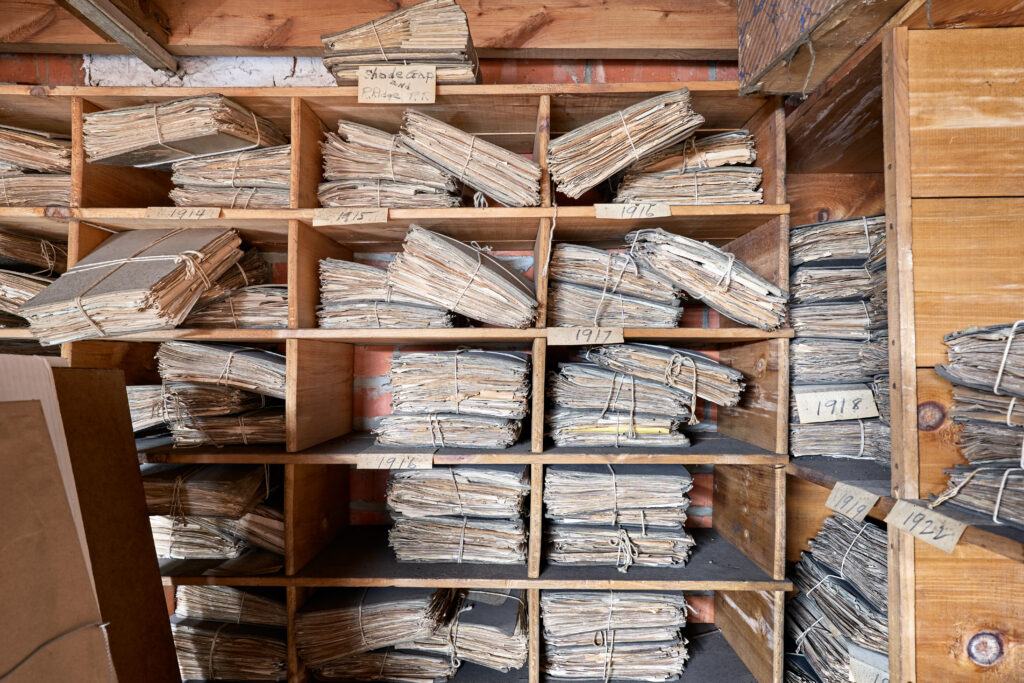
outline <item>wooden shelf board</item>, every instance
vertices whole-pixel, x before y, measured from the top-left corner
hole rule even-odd
[[[891,475],[890,468],[874,461],[820,456],[801,456],[791,458],[787,466],[787,473],[830,490],[840,481],[868,490],[879,495],[879,500],[868,514],[875,519],[883,520],[895,503],[895,499],[890,496],[891,488]]]
[[[489,465],[508,464],[742,464],[751,465],[784,464],[787,456],[774,454],[736,439],[718,435],[692,435],[693,445],[687,449],[549,448],[539,454],[530,453],[530,440],[525,435],[513,448],[483,451],[470,449],[437,449],[434,453],[434,465],[485,464]],[[212,448],[189,448],[144,454],[148,462],[243,464],[324,464],[355,465],[360,453],[398,456],[429,453],[435,449],[389,448],[377,446],[372,436],[365,433],[354,433],[296,453],[286,453],[283,445]]]
[[[28,328],[0,328],[0,341],[11,340],[32,340],[34,338]]]
[[[69,221],[71,217],[71,210],[67,207],[0,207],[0,227],[10,229],[39,237],[68,240]]]
[[[936,507],[936,511],[968,524],[960,541],[980,547],[1013,560],[1024,563],[1024,530],[1012,526],[996,524],[992,520],[990,515],[981,514],[959,506],[952,501]],[[922,501],[925,505],[928,501]]]

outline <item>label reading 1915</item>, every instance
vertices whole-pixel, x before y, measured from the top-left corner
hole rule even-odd
[[[323,208],[314,210],[313,221],[313,227],[336,225],[343,225],[367,223],[385,223],[388,219],[388,208]]]

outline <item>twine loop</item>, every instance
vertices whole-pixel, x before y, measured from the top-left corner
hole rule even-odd
[[[1022,324],[1024,320],[1019,320],[1014,322],[1007,337],[1000,364],[993,387],[992,392],[997,395],[1001,395],[999,389],[1000,384],[1004,373],[1010,349],[1016,333],[1017,327]]]

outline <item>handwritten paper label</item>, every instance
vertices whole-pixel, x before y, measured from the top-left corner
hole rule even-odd
[[[844,482],[837,482],[826,501],[826,507],[844,515],[853,520],[859,522],[863,521],[867,514],[874,506],[878,500],[879,496],[863,489]]]
[[[550,346],[616,344],[624,342],[623,333],[623,328],[607,327],[553,327],[547,329],[547,341]]]
[[[358,72],[358,103],[391,103],[400,104],[409,103],[418,104],[435,102],[436,92],[436,65],[401,65],[360,66]]]
[[[922,505],[915,504],[905,500],[898,500],[885,519],[886,523],[900,529],[950,554],[967,526],[963,523]]]
[[[824,385],[820,386],[808,385],[795,386],[791,388],[796,399],[798,415],[801,423],[806,424],[844,420],[874,418],[879,416],[872,390],[865,384],[847,384],[845,385]]]
[[[410,454],[377,454],[359,453],[357,457],[357,469],[378,469],[387,470],[410,469],[432,469],[433,457],[432,453]]]
[[[388,208],[324,208],[322,209],[314,209],[313,226],[343,225],[365,223],[383,223],[388,221]]]
[[[595,204],[596,217],[606,219],[637,219],[667,217],[671,216],[671,210],[668,204],[663,203],[643,204]]]
[[[853,683],[889,683],[889,674],[888,670],[880,669],[867,662],[851,656],[850,661],[850,678]]]
[[[220,217],[221,209],[217,207],[147,207],[145,217],[152,219],[193,220],[216,219]]]

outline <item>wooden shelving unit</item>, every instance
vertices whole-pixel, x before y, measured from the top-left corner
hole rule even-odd
[[[638,227],[658,227],[723,246],[780,287],[788,287],[788,213],[784,190],[785,144],[783,112],[778,98],[739,97],[735,82],[595,85],[441,86],[427,113],[546,164],[547,140],[586,122],[662,92],[688,86],[708,132],[748,127],[756,138],[766,204],[755,206],[672,207],[672,217],[639,221],[596,219],[593,205],[557,206],[545,182],[543,207],[392,210],[387,224],[313,227],[321,162],[318,141],[341,117],[394,131],[399,127],[402,107],[356,104],[354,88],[229,88],[217,90],[290,132],[293,158],[291,208],[284,210],[223,210],[218,219],[188,222],[146,219],[146,206],[168,205],[169,173],[85,163],[80,123],[84,112],[210,93],[194,88],[54,88],[41,96],[19,87],[0,87],[0,121],[71,132],[73,149],[71,208],[0,208],[0,224],[69,240],[69,262],[74,265],[116,231],[171,227],[235,227],[248,243],[287,261],[290,324],[286,330],[172,330],[66,344],[61,351],[73,366],[121,367],[129,384],[156,382],[154,355],[159,342],[172,339],[237,342],[281,350],[287,355],[287,444],[281,447],[195,448],[147,454],[149,462],[283,464],[286,537],[285,572],[259,577],[210,576],[203,565],[174,562],[171,584],[202,583],[283,588],[293,616],[313,591],[381,585],[520,588],[528,591],[532,633],[529,668],[503,677],[488,672],[481,680],[540,680],[539,590],[572,588],[636,590],[714,591],[715,633],[694,634],[688,679],[782,681],[783,597],[791,587],[784,571],[788,405],[788,329],[768,333],[722,320],[719,326],[624,330],[625,339],[705,348],[746,375],[747,390],[739,407],[717,409],[714,432],[694,432],[693,447],[679,450],[569,449],[552,447],[543,437],[546,368],[551,368],[564,353],[548,345],[544,324],[548,282],[542,265],[553,240],[617,247],[626,233]],[[448,349],[467,344],[499,345],[532,353],[534,382],[532,412],[519,445],[503,451],[440,449],[432,454],[435,465],[526,463],[532,474],[529,562],[521,567],[397,564],[386,544],[386,528],[349,525],[348,474],[359,453],[384,451],[354,425],[354,381],[360,356],[368,349],[414,345]],[[321,330],[315,328],[319,299],[318,262],[325,257],[352,259],[361,253],[398,251],[410,223],[530,259],[541,315],[531,329],[466,328],[447,330]],[[554,567],[544,563],[543,467],[560,463],[654,463],[714,466],[712,528],[691,529],[698,544],[687,567],[677,570]],[[289,637],[290,681],[303,681],[308,676]],[[473,672],[459,671],[456,683],[475,680]],[[28,338],[16,330],[4,338]]]

